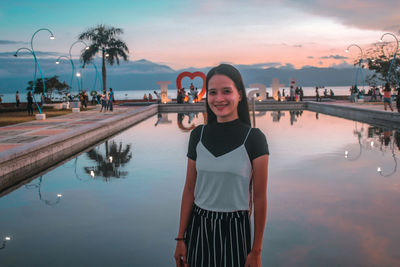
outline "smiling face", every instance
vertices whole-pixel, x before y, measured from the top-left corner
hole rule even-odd
[[[226,122],[234,120],[238,118],[238,113],[237,109],[239,101],[241,100],[241,96],[238,91],[236,87],[234,82],[228,77],[220,74],[216,74],[209,79],[208,86],[207,96],[209,106],[212,111],[216,116],[218,122]]]

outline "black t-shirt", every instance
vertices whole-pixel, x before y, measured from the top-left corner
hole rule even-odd
[[[237,148],[242,145],[249,131],[250,127],[242,122],[238,119],[224,123],[213,123],[204,125],[204,128],[202,138],[202,142],[206,149],[216,157],[223,155]],[[257,128],[253,128],[250,133],[246,141],[245,145],[250,161],[252,161],[258,157],[269,153],[267,141],[264,134]],[[196,147],[200,139],[202,127],[203,127],[201,124],[191,132],[189,143],[187,156],[194,161],[197,158]]]

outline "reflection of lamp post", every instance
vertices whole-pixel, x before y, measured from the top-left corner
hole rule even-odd
[[[394,53],[393,58],[390,65],[388,72],[387,79],[386,77],[387,82],[390,82],[389,76],[393,65],[393,62],[395,62],[396,55],[399,47],[399,41],[395,35],[391,33],[384,33],[381,37],[379,41],[382,42],[383,42],[383,37],[386,35],[390,35],[394,37],[396,41],[396,49]],[[396,86],[398,83],[398,78],[396,70],[396,67],[395,70]]]
[[[381,167],[377,167],[377,171],[380,175],[384,177],[388,177],[394,174],[395,172],[396,174],[397,168],[397,162],[396,155],[394,149],[394,139],[392,142],[392,155],[395,163],[393,171],[389,173],[385,174],[384,174],[382,169]]]
[[[46,205],[53,206],[59,203],[61,198],[63,195],[59,193],[56,194],[57,199],[55,200],[57,201],[50,201],[46,199],[43,198],[41,193],[42,175],[39,179],[39,182],[35,184],[29,184],[24,186],[28,189],[37,188],[38,188],[38,191],[39,199],[45,203]]]
[[[7,242],[11,240],[12,239],[8,236],[7,236],[3,239],[2,246],[1,244],[0,249],[4,249],[6,245]]]
[[[363,50],[362,49],[359,45],[355,44],[350,44],[345,51],[348,53],[350,48],[354,46],[355,47],[357,47],[360,51],[361,57],[360,55],[359,68],[357,70],[356,75],[355,86],[357,86],[358,78],[358,73],[360,72],[361,77],[362,75],[363,89],[364,87],[364,77],[362,71],[362,63],[364,56]]]
[[[14,55],[16,57],[18,57],[18,52],[22,50],[26,50],[31,53],[34,58],[35,62],[35,73],[33,80],[32,91],[34,92],[35,87],[36,83],[36,66],[37,66],[39,67],[39,68],[40,73],[42,74],[41,67],[40,69],[40,65],[38,65],[36,63],[36,58],[32,50],[28,48],[24,47],[22,47],[17,50]],[[40,114],[42,114],[41,108],[40,107],[37,103],[36,98],[35,100],[35,95],[33,92],[33,99],[38,109]],[[42,79],[44,83],[43,75],[42,76]]]
[[[357,122],[355,122],[355,128],[357,128],[353,131],[354,135],[356,135],[358,139],[359,147],[359,153],[354,157],[353,157],[350,155],[348,150],[345,151],[345,158],[351,161],[357,160],[361,155],[362,153],[362,148],[361,139],[362,133],[364,129],[363,126],[360,131],[358,130],[357,126]]]

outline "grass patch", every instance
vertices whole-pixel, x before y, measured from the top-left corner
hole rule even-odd
[[[8,111],[0,110],[0,127],[31,121],[35,120],[35,115],[33,116],[28,116],[26,111],[17,110],[13,111],[7,110]],[[46,114],[46,118],[54,117],[69,114],[71,113],[71,110],[60,110],[46,109],[42,112]],[[34,114],[38,114],[37,110],[36,112],[35,110]]]

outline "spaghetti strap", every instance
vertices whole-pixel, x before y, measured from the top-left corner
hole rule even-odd
[[[204,128],[204,125],[202,125],[201,135],[200,138],[200,142],[202,139],[203,132]]]
[[[250,133],[252,129],[253,128],[250,128],[244,141],[243,144],[245,144]]]

